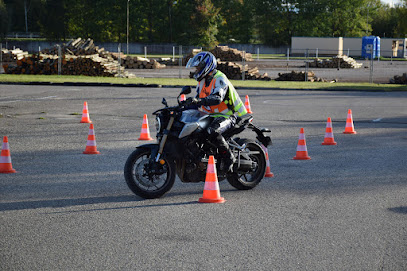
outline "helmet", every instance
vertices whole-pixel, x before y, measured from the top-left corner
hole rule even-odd
[[[194,67],[198,67],[197,68],[193,76],[197,81],[200,81],[207,75],[217,67],[217,62],[215,57],[212,53],[208,52],[200,52],[188,61],[186,68]]]

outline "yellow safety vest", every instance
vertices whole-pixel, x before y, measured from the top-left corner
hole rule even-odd
[[[201,106],[201,110],[206,113],[227,117],[231,115],[235,112],[237,112],[238,116],[242,116],[248,113],[237,92],[234,87],[223,73],[219,71],[217,71],[213,78],[211,82],[208,86],[205,86],[205,82],[199,94],[199,98],[204,98],[210,95],[215,85],[217,78],[222,77],[225,79],[228,85],[228,97],[226,97],[224,101],[217,105],[211,106]]]

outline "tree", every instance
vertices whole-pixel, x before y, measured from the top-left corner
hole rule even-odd
[[[217,38],[219,42],[227,43],[232,42],[247,43],[254,42],[255,38],[254,17],[254,8],[252,0],[217,0],[219,1],[214,1],[214,5],[219,9],[220,22],[218,25],[218,30]]]
[[[0,39],[3,39],[6,33],[7,33],[8,25],[8,15],[7,11],[6,6],[3,0],[0,0]]]
[[[394,30],[394,33],[395,37],[406,38],[407,38],[407,0],[404,0],[401,5],[397,6],[396,9],[396,13],[398,18],[396,26]]]

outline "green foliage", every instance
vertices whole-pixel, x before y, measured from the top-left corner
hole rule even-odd
[[[6,7],[3,0],[0,0],[0,37],[2,37],[6,34],[7,30],[7,26],[8,16],[7,12]]]
[[[129,42],[170,43],[200,46],[209,48],[219,43],[260,43],[278,46],[289,45],[292,36],[328,36],[359,37],[370,34],[389,37],[405,37],[407,30],[407,0],[393,9],[377,0],[305,0],[301,1],[285,0],[69,0],[0,0],[0,37],[6,33],[15,32],[41,32],[43,36],[49,39],[64,39],[74,37],[91,38],[97,41],[127,42],[127,6],[129,13]]]

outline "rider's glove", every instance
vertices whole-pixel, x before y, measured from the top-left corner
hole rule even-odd
[[[197,106],[201,105],[201,99],[199,98],[194,98],[191,97],[187,98],[185,102],[187,103],[185,104],[192,105],[199,105]]]

